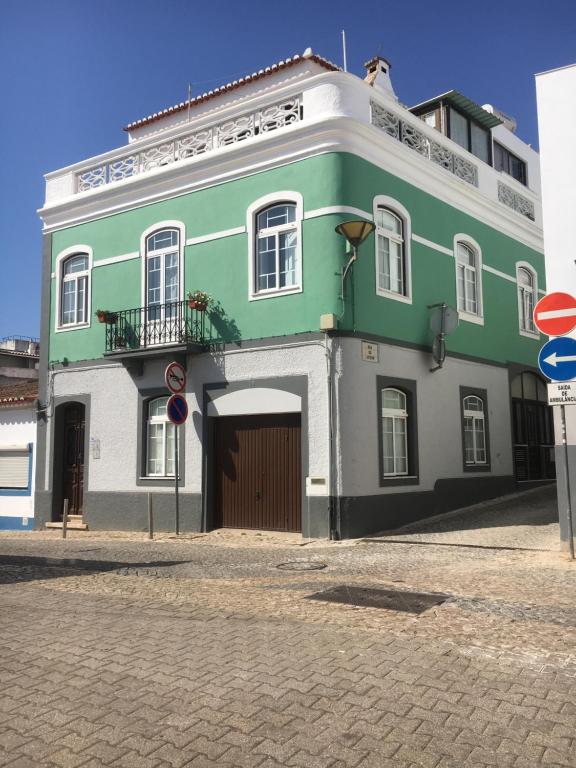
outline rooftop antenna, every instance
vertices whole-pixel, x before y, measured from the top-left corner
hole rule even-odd
[[[342,38],[343,60],[343,66],[344,72],[348,72],[347,65],[347,60],[346,39],[346,35],[345,30],[342,30],[341,35],[342,33]]]
[[[190,81],[188,84],[188,108],[187,121],[190,122],[190,117],[191,99],[192,87]]]

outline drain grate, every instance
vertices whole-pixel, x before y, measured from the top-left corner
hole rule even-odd
[[[422,593],[398,590],[376,589],[342,585],[332,589],[307,596],[307,599],[345,604],[361,607],[371,607],[416,614],[420,614],[427,610],[448,600],[450,596],[442,593]]]
[[[306,571],[321,570],[327,567],[325,563],[318,561],[308,561],[301,560],[297,561],[290,561],[276,565],[276,568],[281,570],[298,571]]]

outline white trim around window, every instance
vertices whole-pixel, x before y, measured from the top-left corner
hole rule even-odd
[[[407,209],[395,199],[384,195],[374,196],[373,205],[373,219],[376,224],[375,237],[375,282],[377,295],[405,303],[412,304],[411,243],[412,239],[411,218]],[[382,287],[380,277],[379,250],[379,244],[382,238],[387,239],[389,243],[393,243],[401,249],[401,263],[400,270],[403,274],[397,277],[401,283],[401,291],[393,290]],[[378,209],[384,209],[394,216],[401,224],[401,232],[389,232],[378,226]]]
[[[61,332],[65,332],[90,327],[91,323],[91,275],[93,264],[93,252],[91,247],[85,244],[78,244],[69,247],[60,252],[56,258],[55,267],[55,308],[54,329],[56,333]],[[66,323],[62,323],[62,307],[61,303],[63,299],[62,293],[63,273],[64,262],[75,256],[83,256],[87,258],[87,269],[81,273],[81,277],[86,277],[85,290],[85,318],[83,322]]]
[[[147,252],[146,247],[148,237],[158,232],[165,230],[178,230],[178,278],[179,282],[178,293],[178,301],[182,301],[184,297],[184,269],[185,265],[184,254],[184,249],[186,241],[186,237],[185,226],[183,222],[175,220],[163,220],[155,223],[142,232],[140,239],[141,279],[141,307],[147,306],[147,288],[146,284],[147,268]]]
[[[304,212],[303,196],[298,192],[294,191],[279,191],[262,197],[255,201],[248,207],[246,227],[248,239],[248,273],[249,277],[248,294],[249,301],[259,300],[302,292],[303,288],[302,269],[302,223]],[[256,284],[257,272],[257,250],[256,243],[259,231],[257,221],[258,214],[275,205],[290,204],[295,206],[295,220],[289,229],[296,234],[295,257],[295,276],[294,283],[284,288],[276,288],[259,290]],[[270,236],[275,236],[281,234],[282,226],[270,228]]]
[[[483,306],[482,273],[482,252],[478,243],[468,235],[463,233],[459,233],[454,236],[454,249],[457,306],[460,319],[477,324],[484,325]],[[474,264],[465,263],[461,256],[465,253],[473,258]],[[465,248],[459,249],[460,244]]]
[[[540,335],[534,324],[533,317],[533,311],[538,299],[538,282],[537,273],[533,266],[528,263],[523,261],[516,262],[516,279],[517,285],[518,307],[519,335],[534,339],[539,339]],[[526,281],[522,282],[522,273],[529,278],[530,284]]]

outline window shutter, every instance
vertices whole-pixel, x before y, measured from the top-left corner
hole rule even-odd
[[[24,489],[28,487],[29,477],[29,471],[30,451],[28,446],[13,446],[9,447],[0,447],[0,488],[5,489]]]

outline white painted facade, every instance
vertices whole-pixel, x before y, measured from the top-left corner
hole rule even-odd
[[[0,452],[3,448],[31,446],[29,473],[30,477],[29,486],[26,492],[9,489],[0,489],[0,530],[7,528],[19,530],[25,530],[33,528],[34,508],[34,483],[36,459],[36,412],[30,407],[22,408],[10,407],[0,409]]]
[[[372,458],[378,455],[378,434],[380,419],[375,406],[375,380],[377,376],[411,379],[417,383],[418,452],[420,457],[418,482],[401,488],[403,493],[432,491],[437,479],[470,478],[463,466],[461,398],[459,386],[486,389],[488,430],[490,445],[490,472],[484,473],[485,477],[513,475],[510,423],[510,395],[507,369],[448,357],[442,369],[430,374],[431,353],[379,343],[378,363],[363,361],[361,355],[361,341],[357,339],[339,339],[339,371],[337,375],[339,393],[338,454],[343,458],[339,474],[342,480],[341,496],[364,496],[398,493],[398,486],[382,487],[379,481],[379,463]],[[358,407],[358,401],[369,403],[366,407]],[[385,501],[382,506],[385,515]]]
[[[299,412],[303,405],[295,395],[274,388],[270,380],[284,377],[305,376],[308,382],[308,435],[309,475],[329,477],[328,415],[325,346],[319,341],[288,344],[281,346],[204,355],[188,358],[188,387],[185,394],[189,409],[189,416],[185,430],[185,476],[182,492],[199,494],[203,492],[202,481],[203,454],[202,447],[202,418],[204,386],[243,382],[246,388],[244,392],[225,395],[215,401],[206,415],[211,416]],[[98,444],[98,451],[90,453],[85,491],[119,492],[142,491],[138,484],[138,443],[136,439],[138,420],[138,391],[157,389],[165,393],[164,374],[166,361],[147,361],[144,374],[135,380],[120,364],[62,369],[52,373],[55,399],[85,395],[90,395],[90,410],[88,442]],[[49,418],[46,448],[46,467],[51,468],[51,453],[53,418]],[[173,493],[172,487],[154,488],[155,493]],[[50,469],[47,469],[45,491],[49,488]],[[263,380],[267,382],[264,386],[258,384]]]
[[[415,185],[536,250],[541,250],[540,184],[537,153],[502,125],[493,129],[495,138],[528,164],[528,187],[475,157],[401,106],[393,96],[379,91],[350,73],[328,71],[303,59],[290,69],[239,89],[194,107],[192,121],[183,123],[183,114],[167,116],[140,129],[142,136],[127,149],[123,147],[46,175],[46,198],[44,207],[39,211],[46,232],[211,186],[304,158],[329,152],[350,152]],[[302,117],[289,125],[173,162],[80,192],[77,187],[78,176],[93,168],[104,169],[109,164],[193,133],[217,127],[246,113],[256,114],[260,110],[294,97],[301,98]],[[371,123],[371,103],[378,104],[418,131],[430,142],[438,144],[474,165],[477,169],[478,186],[469,185],[432,161],[422,163],[422,155],[388,135]],[[498,200],[499,181],[534,206],[535,222],[530,221]]]

